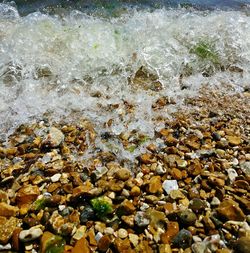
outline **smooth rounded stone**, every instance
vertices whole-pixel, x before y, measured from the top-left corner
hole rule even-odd
[[[117,233],[119,238],[124,239],[128,236],[128,233],[126,229],[120,228],[122,229],[119,229]]]
[[[221,202],[217,197],[213,197],[212,201],[209,203],[213,206],[219,206]]]
[[[162,185],[163,188],[167,194],[171,194],[169,193],[173,190],[177,190],[179,189],[178,185],[177,180],[165,180]]]
[[[231,169],[227,169],[228,177],[231,183],[235,181],[235,180],[238,175],[236,171],[234,169],[230,168]]]
[[[234,247],[235,252],[240,253],[249,253],[250,251],[250,238],[246,237],[242,237],[236,241],[236,244],[235,242],[233,249]]]
[[[130,195],[134,197],[139,196],[141,192],[140,188],[137,186],[133,186],[130,192]]]
[[[131,175],[131,171],[125,168],[120,168],[122,169],[117,170],[115,174],[115,177],[118,179],[125,181],[129,179]]]
[[[185,210],[184,210],[178,213],[178,218],[179,216],[180,222],[184,225],[189,226],[194,225],[197,219],[197,217],[194,212],[188,209],[187,209]]]
[[[51,147],[54,148],[58,147],[64,140],[64,134],[60,131],[62,130],[56,129],[58,128],[51,126],[53,127],[48,128],[43,131],[48,132],[48,134],[44,137],[43,144]]]
[[[58,182],[60,180],[61,176],[61,174],[59,173],[54,174],[51,178],[50,178],[53,183]]]
[[[95,216],[95,212],[91,206],[85,206],[83,210],[81,211],[80,218],[81,223],[85,223],[90,220],[92,220]]]
[[[44,232],[40,229],[42,228],[36,227],[32,227],[28,230],[22,230],[19,235],[19,237],[20,241],[25,242],[33,241],[34,240],[40,237],[43,233]]]
[[[207,248],[208,246],[207,242],[197,242],[193,244],[192,245],[192,252],[195,253],[206,253]]]
[[[207,206],[207,203],[205,201],[198,198],[195,198],[191,200],[189,206],[190,209],[192,209],[192,211],[196,213],[200,213],[200,212],[204,211]]]
[[[150,221],[149,217],[148,216],[145,212],[139,211],[135,214],[135,219],[134,217],[136,225],[140,227],[144,227],[148,225],[149,225]]]
[[[174,246],[180,248],[185,249],[191,246],[192,242],[192,236],[191,232],[185,229],[181,229],[183,230],[180,230],[178,234],[175,237],[172,242]]]
[[[222,201],[220,205],[219,205],[217,209],[216,209],[219,216],[226,220],[241,221],[242,221],[245,219],[245,215],[239,206],[240,205],[236,202],[230,199],[225,199],[227,200]]]

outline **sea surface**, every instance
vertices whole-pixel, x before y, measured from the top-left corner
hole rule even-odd
[[[116,136],[127,131],[138,130],[152,137],[156,128],[160,127],[154,119],[160,116],[166,117],[184,102],[186,97],[195,97],[200,87],[220,89],[228,88],[227,92],[239,92],[249,88],[250,78],[250,2],[246,0],[176,1],[154,0],[106,1],[71,1],[47,0],[43,1],[29,0],[6,1],[0,3],[0,129],[3,137],[19,125],[47,115],[55,120],[72,120],[81,116],[93,121],[98,132],[108,131]],[[158,111],[152,110],[152,106],[159,97],[167,97],[173,99],[177,105],[171,105],[165,110]],[[153,79],[161,85],[157,89],[133,82],[135,77]],[[128,113],[128,104],[133,106],[133,112]],[[110,127],[106,124],[111,118],[114,122]]]

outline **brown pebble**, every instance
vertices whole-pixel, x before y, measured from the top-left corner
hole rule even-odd
[[[155,194],[162,193],[163,191],[162,187],[161,178],[160,176],[154,176],[150,179],[148,189],[149,194],[150,193]]]
[[[19,208],[14,206],[9,205],[4,202],[1,202],[0,205],[0,216],[8,217],[15,216],[16,216],[19,210]]]
[[[141,191],[139,187],[137,186],[133,186],[130,192],[130,195],[134,197],[136,197],[140,195]]]
[[[179,169],[175,168],[174,167],[171,171],[171,174],[174,179],[178,180],[182,179],[182,173]]]
[[[103,236],[102,236],[98,242],[97,246],[100,251],[102,252],[106,252],[110,246],[111,242],[110,236],[106,235],[105,235]]]
[[[167,223],[167,228],[165,232],[161,235],[161,241],[163,244],[167,244],[171,243],[172,239],[178,234],[179,230],[179,226],[178,222],[172,222],[172,221]]]
[[[22,230],[23,229],[18,227],[13,231],[12,238],[12,246],[13,250],[18,251],[16,252],[20,252],[20,244],[19,235]]]
[[[129,179],[131,175],[131,171],[125,168],[122,168],[118,170],[115,174],[115,176],[117,179],[125,181]]]
[[[227,199],[220,203],[220,204],[218,208],[217,209],[218,214],[224,219],[226,220],[243,221],[245,218],[245,216],[243,212],[239,206],[238,203],[230,199]]]

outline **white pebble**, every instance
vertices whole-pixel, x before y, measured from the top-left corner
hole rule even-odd
[[[231,169],[227,169],[228,176],[231,183],[235,181],[235,180],[238,175],[236,171],[234,169],[230,168]]]
[[[31,227],[30,229],[26,230],[22,230],[19,235],[20,242],[21,241],[26,242],[34,240],[40,237],[43,233],[44,232],[40,229],[42,228],[36,227]]]
[[[51,178],[51,181],[54,183],[59,181],[61,177],[61,174],[60,173],[56,173],[58,174],[54,174]]]
[[[127,237],[128,235],[128,233],[126,229],[125,229],[122,228],[118,230],[118,234],[119,238],[123,239]]]
[[[108,227],[104,229],[104,233],[108,235],[110,235],[114,234],[114,229],[112,227]]]
[[[162,188],[163,186],[163,188],[166,192],[168,194],[173,190],[178,190],[178,185],[177,180],[165,180],[163,183]]]

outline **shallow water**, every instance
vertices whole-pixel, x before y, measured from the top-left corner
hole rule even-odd
[[[55,11],[53,15],[36,11],[22,17],[15,7],[0,3],[0,120],[2,133],[6,133],[21,123],[27,122],[34,118],[42,118],[44,113],[49,114],[52,119],[57,120],[62,118],[70,120],[82,116],[92,120],[99,132],[108,131],[116,135],[127,131],[138,130],[152,137],[157,126],[155,119],[159,116],[168,117],[169,112],[176,110],[186,96],[196,96],[198,89],[202,86],[221,88],[227,83],[231,88],[229,92],[240,91],[249,86],[250,80],[249,64],[250,60],[250,19],[247,8],[240,10],[198,10],[194,8],[178,8],[170,9],[166,8],[148,9],[124,8],[117,10],[115,15],[107,15],[95,10],[92,14],[76,10],[72,10],[65,12]],[[142,86],[131,84],[131,80],[142,66],[161,83],[161,89],[157,90]],[[163,96],[172,98],[178,103],[158,112],[152,111],[152,105],[156,99]],[[134,112],[127,113],[127,104],[134,104]],[[106,122],[110,119],[114,120],[112,127],[107,127]]]

